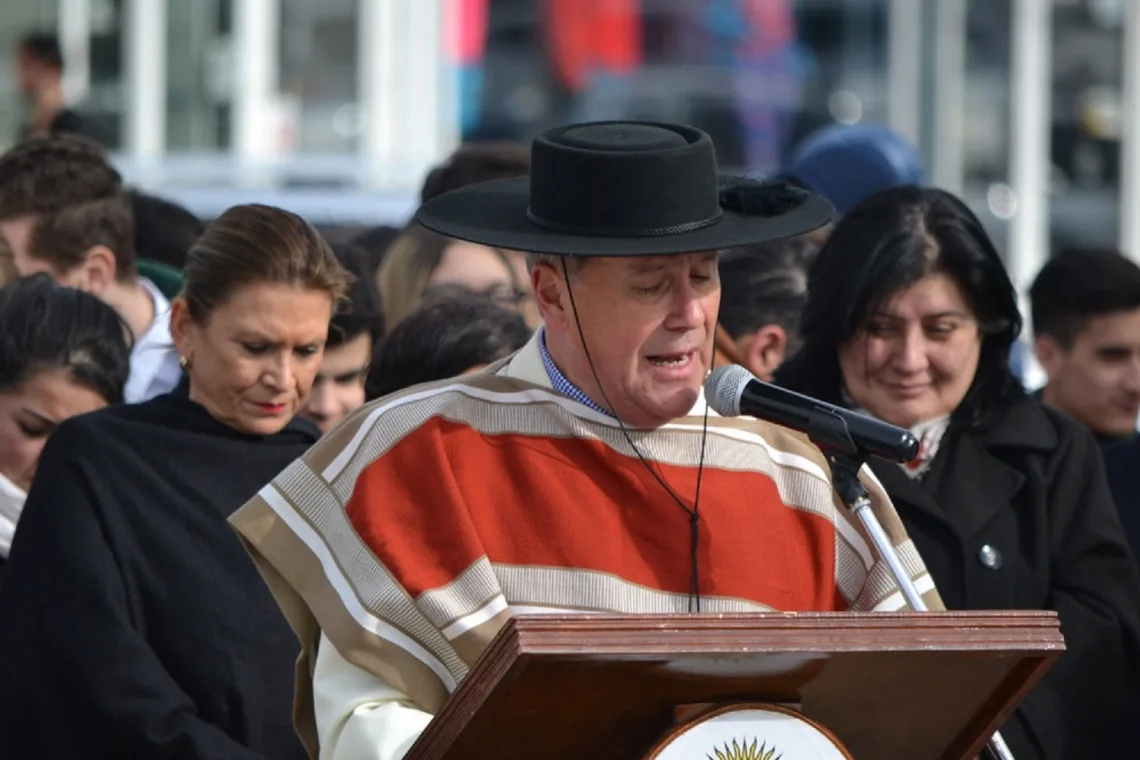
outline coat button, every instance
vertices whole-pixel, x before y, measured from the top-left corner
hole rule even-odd
[[[992,570],[999,570],[1002,565],[1003,559],[1000,551],[990,544],[986,544],[980,550],[978,554],[979,562],[986,568]]]

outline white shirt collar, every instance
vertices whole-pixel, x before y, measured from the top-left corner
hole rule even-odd
[[[131,352],[130,372],[124,391],[124,397],[127,403],[137,403],[171,391],[176,387],[181,377],[178,355],[171,336],[170,327],[170,302],[150,280],[140,277],[139,281],[152,298],[155,316],[146,332],[137,338]]]

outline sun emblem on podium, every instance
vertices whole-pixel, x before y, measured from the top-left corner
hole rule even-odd
[[[714,753],[707,756],[708,760],[780,760],[783,755],[777,755],[776,747],[768,748],[766,742],[758,745],[757,739],[753,739],[750,745],[746,739],[743,744],[734,739],[730,747],[726,742],[723,749],[714,749]]]

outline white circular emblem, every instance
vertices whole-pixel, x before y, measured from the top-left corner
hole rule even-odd
[[[851,756],[833,736],[823,728],[791,710],[771,705],[747,704],[720,708],[698,718],[677,730],[648,755],[647,760],[852,760]]]

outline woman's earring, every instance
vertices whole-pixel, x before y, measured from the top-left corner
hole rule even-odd
[[[184,356],[180,356],[179,360],[179,364],[182,369],[186,370],[190,368],[190,361]]]

